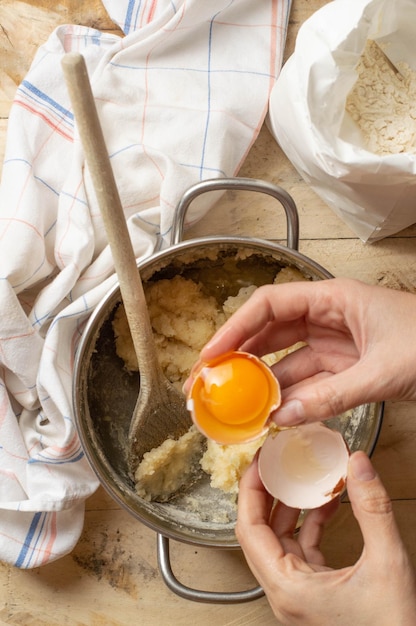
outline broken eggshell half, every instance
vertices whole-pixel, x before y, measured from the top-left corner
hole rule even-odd
[[[263,444],[259,454],[258,464],[260,477],[267,491],[274,497],[288,506],[300,509],[311,509],[320,507],[341,493],[345,488],[350,451],[342,435],[321,422],[307,424],[270,433]]]

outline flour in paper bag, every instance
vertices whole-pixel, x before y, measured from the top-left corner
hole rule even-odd
[[[416,152],[416,73],[405,63],[399,63],[396,69],[388,60],[376,41],[368,40],[366,46],[357,66],[358,78],[346,101],[346,110],[361,130],[367,149],[379,155]]]
[[[361,85],[363,106],[354,122],[352,113],[346,110],[346,100],[363,79],[358,77],[357,69],[368,40],[376,41],[402,75],[406,72],[401,66],[405,62],[416,72],[416,61],[414,43],[414,25],[416,21],[416,3],[408,0],[358,0],[338,0],[326,4],[301,25],[297,38],[294,53],[287,61],[272,91],[270,100],[269,119],[272,133],[287,156],[306,182],[317,194],[364,242],[379,240],[395,233],[415,223],[416,165],[414,146],[409,152],[409,143],[407,139],[397,147],[398,128],[409,127],[409,111],[414,104],[407,98],[406,124],[396,115],[395,131],[385,113],[396,109],[393,96],[387,108],[384,101],[388,96],[383,86],[373,101],[374,107],[368,110],[371,94],[368,84]],[[389,146],[369,148],[364,128],[364,116],[367,125],[376,120],[376,105],[383,107],[377,122],[376,141],[380,142],[381,129],[386,126],[384,133],[388,137],[388,130],[393,129],[395,134]],[[363,120],[361,128],[357,120],[362,114]],[[373,72],[378,71],[374,63]]]

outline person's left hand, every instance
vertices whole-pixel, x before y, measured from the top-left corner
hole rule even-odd
[[[414,626],[416,618],[416,586],[414,570],[399,534],[393,515],[391,502],[368,457],[361,451],[351,455],[348,479],[348,492],[355,516],[360,526],[364,541],[364,548],[358,561],[349,567],[336,570],[326,567],[320,546],[325,527],[337,508],[338,502],[333,501],[321,508],[310,511],[296,538],[294,534],[299,511],[278,503],[273,509],[273,499],[265,490],[258,475],[257,460],[253,462],[240,481],[238,512],[236,534],[251,570],[265,592],[275,616],[285,625],[320,626],[375,626]],[[344,540],[341,533],[338,541]]]

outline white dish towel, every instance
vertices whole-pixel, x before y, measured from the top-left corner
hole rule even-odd
[[[110,15],[121,27],[126,37],[120,37],[81,26],[59,26],[37,52],[27,76],[18,89],[10,114],[0,198],[0,560],[22,568],[34,568],[70,553],[82,532],[85,499],[97,489],[97,480],[84,455],[74,425],[71,388],[74,353],[89,314],[116,280],[110,253],[74,123],[60,63],[63,53],[76,50],[85,56],[104,133],[137,259],[151,254],[156,245],[166,246],[174,208],[185,189],[201,179],[236,175],[260,129],[267,111],[269,94],[282,64],[290,0],[103,0]],[[210,206],[199,207],[189,219],[198,220]]]

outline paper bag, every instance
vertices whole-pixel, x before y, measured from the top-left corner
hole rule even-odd
[[[395,67],[406,67],[416,84],[416,1],[406,0],[334,0],[315,13],[300,29],[293,54],[286,63],[271,93],[269,112],[269,126],[274,136],[290,160],[308,184],[363,241],[378,240],[416,223],[416,135],[414,148],[403,152],[380,154],[371,150],[365,142],[361,132],[346,109],[347,99],[358,78],[357,66],[369,40],[375,41]]]

